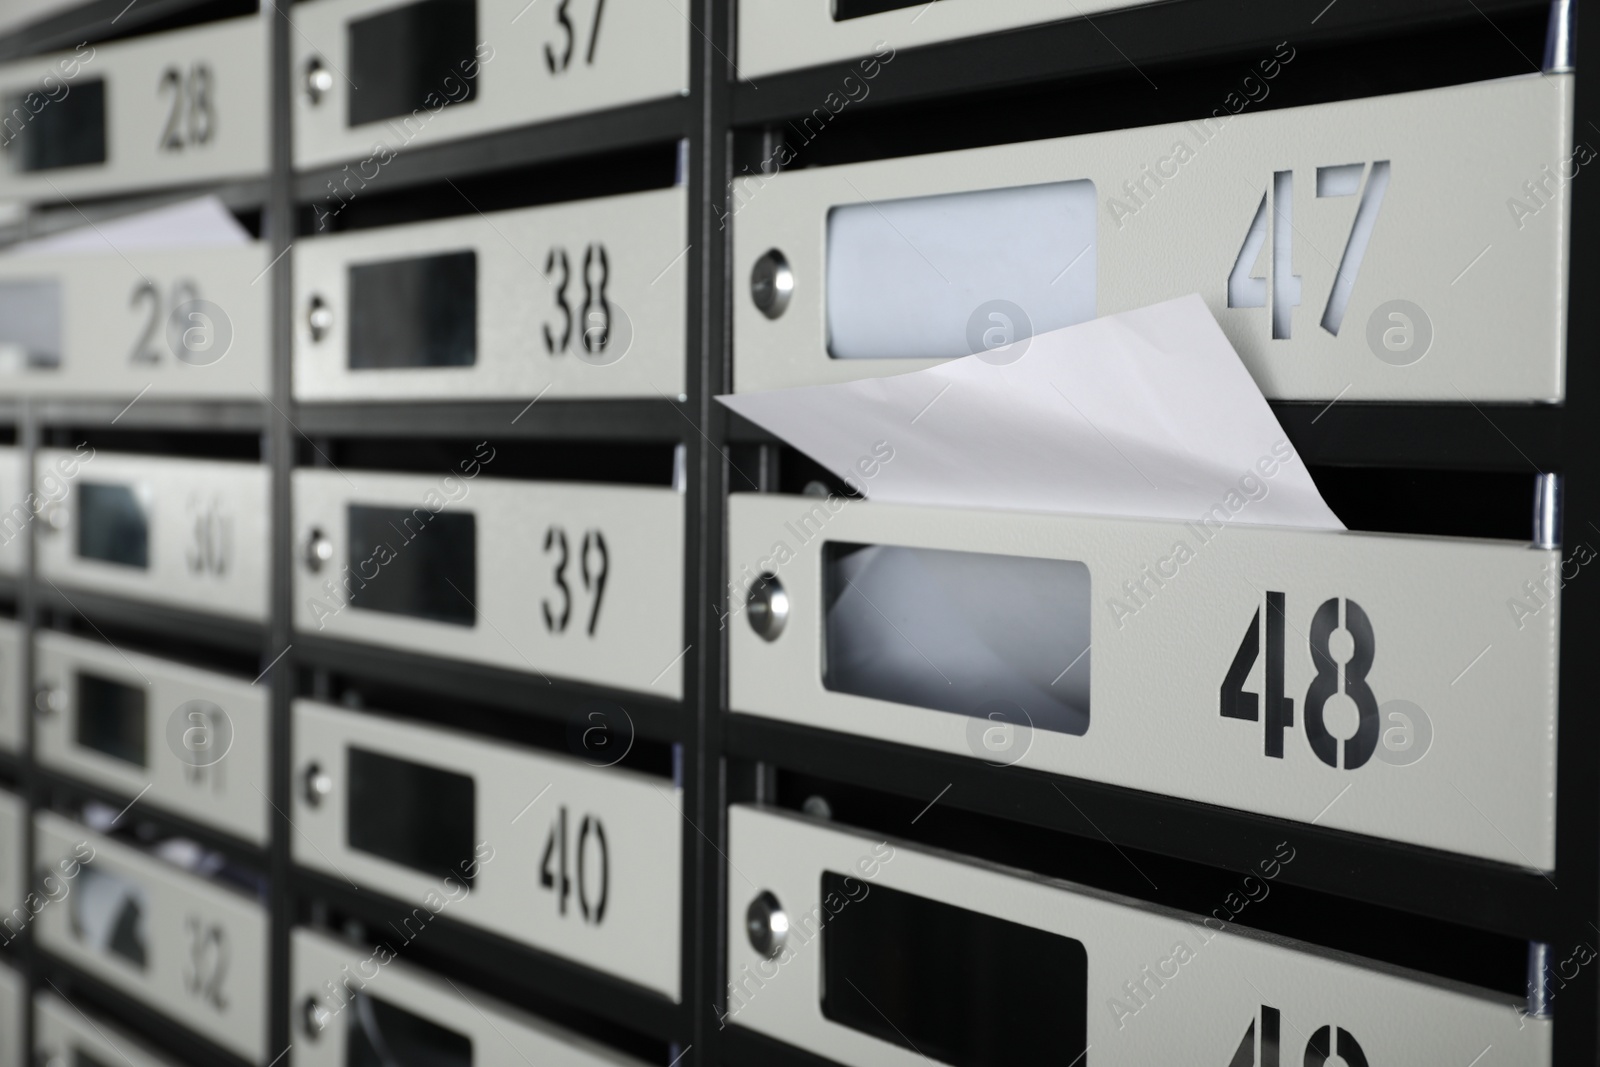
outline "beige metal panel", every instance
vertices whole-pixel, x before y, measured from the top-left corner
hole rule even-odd
[[[292,933],[291,1010],[296,1029],[290,1061],[296,1067],[348,1067],[347,1033],[359,1024],[352,1001],[356,994],[366,994],[470,1040],[474,1067],[523,1067],[531,1062],[546,1067],[623,1067],[640,1063],[566,1030],[399,960],[389,941],[363,950],[303,928]]]
[[[19,577],[23,570],[29,525],[36,517],[37,513],[29,497],[29,476],[24,449],[7,446],[0,448],[0,574]]]
[[[235,397],[257,401],[267,391],[268,285],[259,283],[269,263],[266,249],[258,242],[239,247],[44,255],[0,258],[0,288],[15,283],[52,285],[58,308],[61,347],[58,366],[30,366],[20,359],[0,360],[0,388],[21,393],[151,399]]]
[[[295,391],[300,400],[496,398],[675,398],[683,391],[686,276],[686,186],[670,189],[343,234],[298,242],[295,251]],[[477,361],[472,367],[350,369],[347,346],[351,319],[348,268],[365,263],[472,250],[477,256]],[[315,339],[308,320],[313,300],[333,319],[329,332]],[[584,330],[605,329],[605,349],[583,347]],[[606,318],[598,308],[602,292],[610,313]],[[605,271],[593,264],[604,253]]]
[[[37,560],[40,576],[59,586],[84,588],[250,620],[261,620],[266,614],[268,500],[267,469],[260,464],[88,451],[41,450],[36,457],[37,484],[42,490],[57,487],[39,522]],[[130,487],[143,512],[148,532],[148,568],[140,568],[80,556],[77,549],[82,515],[78,506],[79,488],[86,484]]]
[[[34,999],[34,1062],[42,1067],[76,1067],[83,1062],[81,1055],[86,1054],[99,1064],[125,1063],[130,1067],[178,1067],[177,1061],[157,1053],[105,1020],[91,1016],[52,993],[40,992]]]
[[[1468,1064],[1492,1047],[1495,1063],[1532,1067],[1551,1063],[1552,1021],[1527,1016],[1513,998],[1231,926],[1218,930],[1205,918],[1062,882],[847,831],[790,815],[737,805],[730,809],[727,935],[729,985],[742,991],[728,1023],[745,1026],[850,1067],[909,1067],[927,1062],[917,1053],[830,1021],[820,1011],[823,945],[815,943],[831,909],[817,897],[824,871],[854,874],[865,895],[841,907],[865,906],[875,888],[887,887],[1077,940],[1087,955],[1087,1004],[1062,1004],[1061,1012],[1085,1012],[1091,1063],[1228,1065],[1265,1001],[1282,1014],[1283,1064],[1300,1064],[1307,1041],[1323,1026],[1337,1025],[1358,1041],[1369,1064]],[[790,951],[772,961],[755,952],[745,930],[746,907],[762,889],[774,893],[790,919]],[[1144,984],[1146,999],[1134,998],[1124,986]],[[1175,950],[1180,943],[1189,951],[1181,963]],[[1063,1050],[1062,1064],[1082,1050]]]
[[[302,469],[294,472],[295,626],[301,630],[677,698],[682,690],[683,497],[671,489],[517,481],[503,479]],[[476,614],[470,627],[362,608],[361,578],[373,579],[387,560],[368,556],[349,571],[348,507],[361,505],[413,509],[421,516],[389,542],[389,559],[400,557],[431,514],[466,511],[475,516],[477,590],[458,590]],[[602,557],[593,540],[588,554],[593,582],[582,581],[584,541],[593,530],[604,540],[605,581],[598,582]],[[330,555],[313,571],[304,550],[318,530]],[[493,448],[462,461],[492,472]],[[568,564],[561,568],[563,534]]]
[[[301,700],[294,705],[294,858],[299,863],[412,903],[417,921],[398,935],[409,942],[437,915],[472,924],[680,1000],[681,789],[671,783],[617,767],[603,767],[502,742]],[[475,850],[472,886],[427,874],[349,845],[347,752],[353,747],[473,779]],[[319,771],[331,780],[314,804],[305,785]]]
[[[263,176],[267,165],[268,65],[264,21],[273,16],[270,6],[263,13],[109,44],[79,46],[76,50],[0,66],[0,99],[12,101],[8,137],[88,82],[105,81],[106,163],[23,172],[14,156],[0,165],[0,199],[44,201]]]
[[[823,550],[829,542],[896,545],[1080,561],[1088,567],[1091,591],[1090,714],[1083,736],[1036,728],[998,761],[1539,869],[1554,867],[1558,554],[1520,543],[1300,530],[1239,524],[1224,526],[889,505],[773,495],[736,494],[729,501],[729,597],[736,606],[757,574],[774,570],[789,597],[789,621],[774,642],[760,638],[742,612],[727,617],[731,710],[994,761],[973,730],[984,719],[827,690],[823,683]],[[1374,658],[1365,679],[1378,705],[1381,729],[1403,728],[1391,713],[1419,708],[1431,724],[1431,748],[1409,765],[1371,757],[1351,770],[1323,762],[1307,741],[1306,696],[1319,671],[1310,640],[1313,615],[1329,600],[1360,605],[1372,625]],[[1283,695],[1295,702],[1279,759],[1265,755],[1264,723],[1221,716],[1220,692],[1243,641],[1274,590],[1284,597]],[[1337,739],[1355,734],[1355,706],[1343,692],[1326,703],[1325,725]],[[1242,690],[1264,693],[1265,648],[1249,668]],[[1350,634],[1341,628],[1327,645],[1330,656]],[[1077,653],[1064,648],[1059,666],[1065,675]],[[897,609],[880,596],[873,601],[892,619]]]
[[[838,206],[1086,179],[1093,182],[1099,205],[1094,250],[1097,314],[1117,313],[1198,291],[1264,392],[1272,399],[1555,401],[1564,395],[1568,222],[1564,182],[1595,150],[1573,151],[1572,75],[1531,75],[1497,81],[1157,126],[908,158],[737,177],[732,190],[735,386],[747,391],[896,374],[932,365],[925,359],[831,359],[828,354],[826,284],[828,213]],[[769,320],[751,300],[751,272],[769,249],[780,249],[794,273],[794,292],[782,317]],[[1337,334],[1321,325],[1346,255],[1360,247],[1362,201],[1378,201],[1377,163],[1390,167],[1367,242],[1344,273],[1351,283]],[[1236,269],[1265,282],[1265,306],[1229,307],[1229,279]],[[1074,246],[1037,268],[1047,287],[1089,283],[1068,272],[1084,249]],[[1358,186],[1330,181],[1319,196],[1318,169],[1356,166]],[[929,303],[948,300],[935,267],[921,275]],[[1256,256],[1241,256],[1258,213],[1267,228]],[[1274,304],[1282,294],[1289,336],[1274,338]],[[1290,195],[1279,197],[1277,174],[1292,174]]]
[[[317,0],[297,5],[290,12],[296,31],[291,41],[295,166],[303,168],[349,160],[358,161],[323,202],[328,210],[382,182],[382,169],[398,151],[527,124],[688,93],[689,22],[671,0],[574,0],[566,4],[527,4],[525,0],[477,0],[476,97],[462,101],[465,89],[456,72],[442,70],[434,98],[407,116],[349,127],[348,23],[406,6],[405,0]],[[307,89],[306,71],[314,59],[330,72],[325,89],[314,97]]]
[[[28,1061],[23,1043],[23,1026],[27,1003],[27,990],[21,974],[7,964],[0,964],[0,1067],[23,1067]]]
[[[0,938],[10,943],[26,924],[18,915],[19,911],[25,915],[28,884],[24,831],[26,827],[27,807],[21,796],[5,790],[0,790],[0,905],[4,906],[0,913]]]
[[[42,764],[265,847],[268,837],[269,754],[268,691],[245,680],[63,634],[39,630],[35,635],[36,758]],[[142,766],[79,744],[79,677],[85,673],[142,691],[145,698],[144,746],[147,763]]]
[[[21,687],[26,660],[21,627],[14,621],[0,619],[0,750],[21,753],[25,743],[25,736]]]
[[[40,911],[34,924],[38,945],[256,1065],[266,1065],[267,914],[259,904],[233,889],[203,880],[170,864],[48,811],[34,815],[36,866],[50,869],[67,891]],[[73,910],[74,896],[84,897],[91,870],[103,873],[141,891],[144,966],[114,951],[89,944]]]

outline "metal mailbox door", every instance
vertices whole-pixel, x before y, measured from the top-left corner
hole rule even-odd
[[[268,837],[269,730],[267,690],[245,680],[59,633],[35,632],[35,752],[41,764],[265,847]]]
[[[1194,121],[899,159],[736,176],[732,185],[735,387],[749,391],[902,373],[1085,320],[1199,292],[1269,399],[1559,401],[1564,394],[1568,198],[1561,192],[1596,149],[1573,141],[1572,74],[1520,77],[1365,99],[1201,118]]]
[[[427,1034],[435,1048],[447,1049],[478,1067],[516,1067],[529,1063],[561,1067],[622,1067],[639,1063],[586,1039],[399,960],[393,945],[386,941],[362,950],[302,927],[292,933],[292,979],[290,1004],[297,1031],[292,1061],[295,1067],[358,1067],[372,1048],[403,1046],[412,1035]]]
[[[0,100],[4,105],[0,199],[47,201],[260,177],[266,171],[268,142],[267,39],[262,27],[273,11],[266,7],[261,13],[109,44],[80,45],[73,51],[19,61],[0,67]]]
[[[43,500],[37,544],[39,573],[47,582],[254,621],[265,619],[267,598],[268,485],[266,468],[258,464],[80,450],[41,450],[36,457],[36,486]]]
[[[296,549],[295,618],[296,629],[677,699],[682,691],[683,496],[669,488],[521,481],[503,479],[302,469],[293,474]],[[475,474],[490,468],[496,450],[486,444],[461,466]]]
[[[1556,706],[1560,555],[1518,542],[1298,530],[1201,520],[1183,523],[907,506],[739,493],[729,501],[729,697],[731,710],[1307,822],[1540,870],[1554,867]],[[738,610],[753,587],[759,610]],[[770,626],[774,605],[785,613],[781,629]],[[775,574],[780,596],[758,577]]]
[[[1088,1050],[1090,1062],[1140,1064],[1469,1063],[1492,1047],[1496,1062],[1534,1067],[1551,1063],[1552,1022],[1527,1016],[1513,998],[1103,892],[762,809],[735,805],[729,812],[728,987],[721,1022],[747,1027],[850,1067],[928,1063],[1071,1062]],[[1294,843],[1285,841],[1267,863],[1293,862]]]
[[[51,812],[39,812],[34,816],[36,866],[49,877],[45,887],[54,899],[34,919],[38,945],[252,1063],[266,1065],[267,913],[263,906],[237,890],[213,883]]]
[[[268,268],[268,255],[259,241],[239,246],[19,255],[0,261],[0,386],[12,391],[35,394],[151,399],[189,398],[258,400],[267,386],[267,286],[256,284]],[[22,500],[19,495],[7,494],[6,507]]]
[[[441,914],[680,999],[681,790],[675,784],[615,766],[602,767],[493,740],[300,700],[294,704],[294,821],[299,828],[294,849],[296,862],[389,894],[415,907],[401,936],[408,944]]]
[[[291,44],[296,165],[299,169],[358,159],[329,184],[324,204],[337,205],[382,182],[383,167],[403,149],[687,93],[690,23],[669,0],[580,0],[530,9],[518,0],[320,0],[295,6],[292,15],[296,31]],[[410,63],[394,62],[396,41],[408,44],[415,57]]]
[[[349,233],[298,242],[295,251],[295,392],[300,400],[407,400],[547,398],[676,397],[684,390],[687,190],[679,186],[640,193]]]

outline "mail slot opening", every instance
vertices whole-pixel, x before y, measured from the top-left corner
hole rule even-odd
[[[351,746],[347,751],[346,830],[350,847],[417,870],[431,877],[457,879],[470,889],[475,879],[475,781],[469,776]]]
[[[346,356],[351,370],[470,366],[476,363],[477,321],[477,253],[464,251],[431,256],[353,265],[348,269],[349,319]]]
[[[145,690],[86,672],[77,674],[75,735],[78,745],[140,767],[147,767],[147,711]]]
[[[93,866],[85,866],[69,899],[69,920],[73,937],[97,954],[114,956],[143,970],[147,965],[149,937],[149,905],[144,888],[126,876]]]
[[[86,482],[80,485],[78,492],[77,552],[80,557],[147,570],[149,564],[149,539],[148,518],[135,490],[126,485]]]
[[[1037,729],[1081,735],[1088,730],[1090,709],[1091,578],[1086,564],[1074,561],[894,546],[830,543],[824,552],[824,686],[830,690]]]
[[[86,1052],[81,1048],[73,1048],[72,1067],[112,1067],[105,1061]]]
[[[59,281],[41,279],[0,282],[0,375],[18,374],[31,369],[55,369],[61,365],[61,289]]]
[[[834,0],[832,7],[832,16],[834,21],[845,21],[875,14],[921,6],[926,6],[927,0]]]
[[[13,166],[24,173],[106,163],[106,112],[104,79],[95,79],[71,84],[60,98],[45,98],[39,89],[3,100],[5,136],[0,143],[12,154]]]
[[[354,996],[352,1018],[346,1029],[346,1048],[345,1063],[352,1067],[384,1067],[391,1064],[411,1064],[432,1067],[472,1067],[472,1043],[470,1038],[361,991]]]
[[[1087,1046],[1087,953],[1081,941],[845,875],[823,872],[820,900],[838,903],[822,928],[822,1014],[832,1021],[956,1067],[1008,1067],[1015,1064],[1077,1064]]]
[[[1097,208],[1094,182],[1082,180],[840,205],[828,211],[825,291],[828,352],[835,359],[954,358],[1006,348],[1033,335],[1094,319],[1097,288]]]
[[[348,28],[349,88],[347,120],[351,127],[420,112],[424,122],[441,109],[476,98],[478,66],[476,52],[478,41],[476,0],[423,0],[351,22]]]
[[[476,542],[475,515],[468,512],[434,511],[420,502],[415,509],[353,505],[348,507],[348,566],[352,591],[350,603],[355,608],[410,616],[469,627],[474,625],[476,594]]]

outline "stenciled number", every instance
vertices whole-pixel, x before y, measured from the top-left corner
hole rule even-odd
[[[1269,277],[1254,275],[1253,270],[1267,241],[1270,202],[1272,243],[1269,269],[1271,298],[1271,334],[1274,339],[1290,339],[1293,308],[1301,304],[1301,276],[1293,272],[1293,208],[1294,172],[1275,171],[1269,189],[1264,192],[1227,281],[1227,306],[1231,308],[1268,308]],[[1390,180],[1390,160],[1379,160],[1368,166],[1360,163],[1316,168],[1316,199],[1354,195],[1359,188],[1361,195],[1336,275],[1331,286],[1319,325],[1337,337]],[[1361,181],[1364,171],[1367,178],[1363,189]]]
[[[544,540],[544,550],[547,555],[555,548],[560,552],[553,571],[554,583],[561,595],[561,609],[559,614],[553,613],[548,599],[542,600],[542,610],[547,632],[564,632],[570,620],[571,608],[571,593],[566,581],[565,571],[569,561],[568,541],[565,531],[559,527],[551,526],[547,530]]]
[[[1252,1019],[1227,1067],[1296,1067],[1292,1063],[1284,1066],[1280,1059],[1280,1038],[1281,1012],[1273,1007],[1262,1004],[1260,1014],[1260,1056],[1257,1056],[1257,1020]],[[1324,1025],[1313,1032],[1307,1040],[1301,1060],[1302,1067],[1325,1067],[1331,1056],[1337,1055],[1346,1067],[1370,1067],[1364,1051],[1355,1037],[1342,1027]]]
[[[561,317],[559,335],[547,321],[542,328],[546,352],[551,355],[571,350],[575,321],[581,322],[578,339],[584,351],[591,354],[602,353],[610,342],[612,313],[607,293],[609,282],[609,255],[603,243],[593,242],[584,248],[582,270],[583,299],[576,315],[567,295],[570,280],[571,257],[565,248],[557,246],[548,250],[544,270],[547,280],[553,274],[559,273],[559,284],[555,285],[555,306]]]
[[[188,945],[188,959],[185,964],[184,977],[185,988],[189,995],[210,1004],[220,1011],[226,1011],[228,1004],[224,989],[229,960],[226,932],[219,924],[205,922],[195,915],[185,917],[184,927]]]
[[[185,555],[188,570],[193,574],[220,577],[227,573],[231,556],[232,538],[232,520],[226,513],[220,501],[216,499],[203,500],[198,497],[191,497],[188,502],[191,536]]]
[[[559,74],[566,71],[571,63],[577,40],[577,36],[569,11],[571,0],[561,0],[556,9],[555,18],[563,38],[560,54],[547,42],[544,51],[547,67],[551,74]],[[604,4],[604,0],[596,0],[594,13],[584,60],[587,65],[593,65]]]
[[[602,244],[592,244],[586,249],[584,263],[584,286],[585,294],[582,341],[585,352],[596,353],[604,351],[610,336],[611,311],[606,294],[606,288],[609,281],[609,263],[606,251]],[[598,265],[598,275],[591,269]]]
[[[1331,598],[1322,603],[1313,615],[1307,643],[1316,671],[1303,702],[1306,737],[1315,755],[1328,766],[1354,770],[1365,764],[1377,749],[1380,722],[1378,702],[1366,679],[1375,658],[1375,635],[1370,619],[1358,603],[1347,598]],[[1258,607],[1219,689],[1220,716],[1251,721],[1261,721],[1261,700],[1265,702],[1265,756],[1283,758],[1283,732],[1294,725],[1293,699],[1283,696],[1285,653],[1284,633],[1285,593],[1272,591],[1266,593],[1265,626],[1262,610]],[[1354,736],[1344,741],[1342,764],[1340,758],[1341,742],[1329,733],[1324,719],[1328,698],[1341,691],[1356,704],[1360,719]],[[1261,630],[1265,630],[1265,666],[1264,693],[1259,696],[1242,688],[1261,651]],[[1341,666],[1330,651],[1331,636],[1341,625],[1341,604],[1343,609],[1342,628],[1350,634],[1354,648],[1349,660]]]
[[[551,248],[546,259],[544,270],[547,277],[559,267],[561,279],[556,291],[556,305],[562,315],[563,321],[558,342],[548,323],[543,326],[543,335],[547,353],[553,355],[558,352],[566,351],[571,342],[574,319],[573,312],[567,298],[566,291],[570,281],[570,262],[565,248]]]
[[[144,279],[135,285],[130,298],[130,307],[137,309],[142,305],[148,305],[147,319],[128,356],[129,363],[141,365],[159,364],[163,358],[155,342],[161,330],[163,302],[160,289],[152,280]],[[166,306],[168,315],[187,302],[199,299],[198,285],[191,279],[180,279],[173,283]]]
[[[585,922],[597,925],[603,921],[609,890],[609,857],[607,841],[602,821],[597,816],[586,814],[581,821],[575,849],[576,878],[569,874],[573,867],[570,844],[568,809],[564,804],[553,821],[542,858],[540,876],[541,886],[557,894],[559,915],[567,915],[567,904],[575,880],[579,910]],[[593,868],[589,862],[591,839],[594,843],[596,858]]]
[[[596,528],[585,533],[580,554],[581,576],[585,592],[592,595],[592,605],[586,633],[592,637],[595,632],[608,571],[608,552],[603,534]],[[591,550],[597,561],[592,573],[590,566]]]
[[[206,63],[195,63],[186,74],[176,66],[169,66],[162,72],[157,94],[170,91],[172,99],[158,145],[162,151],[180,151],[187,145],[203,145],[211,140],[215,129],[216,119],[212,100],[213,78],[211,69]]]
[[[568,535],[562,526],[548,526],[544,539],[545,555],[555,552],[557,556],[553,569],[553,583],[560,596],[560,611],[555,611],[549,598],[543,599],[541,606],[547,632],[564,633],[570,624],[573,598],[566,574],[570,559]],[[590,595],[591,603],[586,632],[591,638],[595,633],[609,567],[609,557],[605,538],[599,529],[590,529],[584,533],[580,546],[579,574],[584,592]]]

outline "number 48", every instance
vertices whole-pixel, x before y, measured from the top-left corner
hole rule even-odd
[[[1358,603],[1347,598],[1331,598],[1320,604],[1312,618],[1307,644],[1316,670],[1304,699],[1306,737],[1315,755],[1329,766],[1354,770],[1365,764],[1377,749],[1380,722],[1378,701],[1366,679],[1375,657],[1375,634],[1367,614]],[[1294,699],[1283,696],[1285,664],[1285,593],[1267,591],[1265,623],[1259,606],[1220,687],[1220,716],[1258,722],[1265,712],[1265,756],[1283,758],[1283,731],[1294,726]],[[1341,691],[1355,703],[1360,718],[1355,735],[1341,742],[1330,733],[1325,723],[1326,702]],[[1343,628],[1353,638],[1353,652],[1343,665],[1336,661],[1330,646],[1335,629],[1339,629],[1341,603],[1343,607]],[[1261,653],[1263,629],[1265,639],[1264,694],[1244,691],[1243,684]]]

